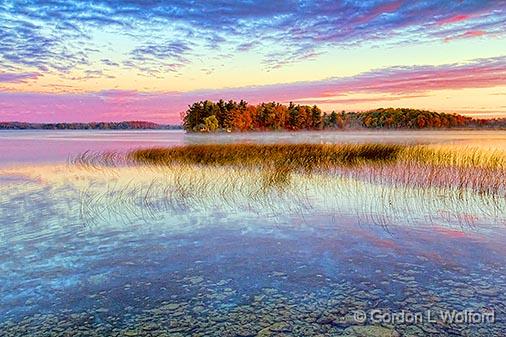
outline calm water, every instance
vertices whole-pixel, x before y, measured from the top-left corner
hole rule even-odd
[[[189,135],[181,131],[75,131],[68,130],[62,131],[37,130],[28,131],[0,131],[0,165],[20,163],[62,162],[75,155],[89,150],[96,151],[105,151],[109,150],[118,151],[140,147],[159,146],[171,146],[175,145],[216,142],[221,143],[246,142],[267,143],[340,143],[344,142],[355,143],[375,142],[384,143],[422,143],[451,144],[481,146],[506,149],[506,131],[405,131],[385,132],[381,131],[311,132],[280,132],[207,135]]]
[[[506,219],[504,198],[439,191],[387,187],[332,177],[294,176],[287,186],[264,188],[261,174],[221,169],[196,168],[174,173],[144,168],[83,168],[65,164],[68,158],[85,151],[123,151],[137,147],[213,142],[353,142],[450,143],[459,146],[482,146],[506,149],[506,132],[343,132],[222,135],[214,138],[171,131],[111,132],[14,131],[0,133],[0,336],[427,336],[506,336]],[[443,314],[464,313],[466,309],[485,321],[451,321]],[[421,321],[392,320],[388,314],[403,312],[421,315]],[[362,323],[360,313],[368,319]]]

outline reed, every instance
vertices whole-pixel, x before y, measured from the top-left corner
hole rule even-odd
[[[252,167],[265,169],[267,173],[265,180],[268,184],[286,184],[292,172],[312,173],[316,171],[322,173],[336,173],[350,177],[364,179],[376,183],[401,184],[419,187],[439,187],[459,189],[463,190],[467,189],[480,193],[494,194],[504,196],[506,189],[506,153],[502,151],[493,151],[480,148],[460,148],[449,146],[377,144],[287,144],[268,145],[251,144],[214,144],[210,145],[192,145],[168,148],[151,148],[134,150],[127,155],[128,159],[134,163],[148,165],[186,165]]]
[[[263,173],[263,180],[265,188],[285,186],[290,183],[290,178],[293,173],[337,175],[378,183],[392,185],[405,185],[420,188],[441,188],[470,191],[504,197],[506,193],[506,152],[497,150],[493,151],[480,148],[467,148],[435,145],[351,144],[273,144],[269,145],[253,144],[208,144],[206,145],[192,145],[164,148],[153,148],[137,149],[123,155],[108,152],[103,154],[88,152],[76,158],[73,163],[100,170],[105,167],[131,165],[154,166],[167,168],[176,166],[217,167],[227,167],[237,169],[260,169]]]
[[[462,147],[458,147],[446,145],[416,145],[414,146],[408,146],[403,148],[398,157],[399,160],[419,163],[436,166],[448,166],[472,168],[480,168],[506,170],[506,152],[499,150],[493,150],[482,148]]]
[[[179,162],[170,157],[163,161],[156,157],[149,161],[132,159],[132,153],[157,154],[152,151],[136,150],[126,154],[106,154],[103,160],[100,153],[89,152],[78,157],[73,161],[76,165],[33,169],[29,167],[6,170],[4,174],[37,178],[37,182],[51,187],[47,190],[41,189],[41,194],[79,192],[79,215],[82,223],[90,225],[106,222],[114,224],[135,223],[144,220],[146,225],[171,223],[167,217],[189,214],[248,214],[282,219],[286,216],[295,216],[298,220],[317,215],[322,216],[356,215],[357,221],[367,224],[378,224],[384,227],[410,222],[439,223],[446,221],[456,225],[465,224],[473,226],[483,223],[504,224],[505,190],[505,170],[487,160],[472,166],[463,160],[459,165],[452,160],[435,162],[416,159],[415,155],[410,156],[408,151],[421,149],[402,145],[395,153],[383,161],[381,156],[362,155],[352,160],[337,160],[328,153],[320,162],[326,165],[311,165],[309,172],[304,166],[272,165],[273,158],[251,153],[247,155],[239,153],[226,160],[217,157],[203,162],[198,158],[187,160],[182,151],[185,147],[176,152],[180,157]],[[310,151],[297,153],[292,146],[285,154],[278,152],[280,162],[287,162],[286,153],[293,157],[310,155]],[[0,195],[11,196],[19,201],[19,184],[15,189],[7,185]],[[250,159],[248,165],[237,159],[239,155]],[[297,158],[296,163],[307,162],[308,158]],[[342,150],[350,147],[330,146]],[[229,146],[218,146],[222,152]],[[350,158],[342,153],[340,158]],[[171,153],[162,148],[164,154]]]
[[[134,222],[144,220],[147,225],[156,220],[166,224],[165,216],[181,214],[224,214],[279,219],[294,217],[304,222],[307,217],[318,216],[320,220],[343,216],[351,216],[350,220],[363,224],[378,224],[385,228],[396,225],[439,224],[447,218],[449,224],[457,226],[464,225],[474,226],[483,223],[504,224],[504,210],[506,199],[452,188],[437,188],[424,185],[420,188],[402,183],[389,184],[343,176],[298,173],[292,172],[283,178],[262,169],[216,166],[173,165],[169,167],[155,166],[143,166],[111,169],[118,171],[118,180],[112,182],[106,177],[95,178],[105,183],[95,183],[81,194],[82,216],[83,222],[90,224],[102,222],[109,218],[111,223]]]
[[[136,163],[161,165],[182,164],[219,165],[234,165],[262,167],[267,166],[281,167],[285,169],[300,169],[308,171],[318,168],[326,168],[336,166],[352,166],[366,163],[391,161],[397,157],[403,147],[399,145],[373,144],[356,145],[352,144],[334,145],[322,144],[274,144],[270,145],[250,144],[211,144],[207,145],[192,145],[168,148],[154,148],[133,150],[128,157]]]

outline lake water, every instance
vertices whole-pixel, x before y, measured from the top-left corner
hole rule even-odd
[[[242,142],[265,143],[363,143],[367,142],[384,143],[391,143],[454,144],[466,146],[483,146],[506,150],[506,131],[398,131],[392,132],[376,131],[314,132],[266,132],[211,135],[193,134],[187,134],[182,130],[166,131],[96,131],[80,130],[76,131],[28,130],[16,131],[0,131],[0,165],[20,163],[63,162],[74,155],[87,151],[116,151],[129,150],[133,148],[155,146],[168,146],[205,143],[227,143]]]
[[[216,142],[317,142],[379,142],[449,144],[463,148],[480,146],[506,151],[506,131],[329,132],[230,134],[216,136],[186,135],[180,131],[140,131],[116,132],[94,131],[9,131],[0,133],[0,336],[416,336],[506,336],[506,201],[504,196],[490,196],[452,191],[386,186],[332,176],[294,175],[284,186],[265,186],[262,172],[246,172],[225,168],[185,168],[177,172],[141,167],[82,167],[66,163],[68,159],[86,151],[125,151],[133,148]]]

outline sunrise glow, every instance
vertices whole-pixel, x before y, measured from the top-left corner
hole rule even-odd
[[[0,3],[0,121],[19,121],[36,122],[146,120],[167,123],[180,123],[180,114],[192,101],[204,99],[245,99],[252,103],[271,101],[317,104],[325,111],[338,110],[356,111],[384,107],[409,107],[484,117],[506,117],[506,10],[504,2],[475,0],[443,2],[436,0],[412,1],[404,0],[315,2],[295,1],[203,1],[195,3],[159,1],[7,1]]]

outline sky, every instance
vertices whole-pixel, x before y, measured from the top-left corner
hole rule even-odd
[[[142,120],[164,123],[179,123],[181,114],[193,101],[208,99],[244,99],[253,104],[265,101],[293,102],[318,105],[325,111],[359,111],[383,107],[407,107],[464,114],[477,117],[506,117],[506,0],[337,0],[331,1],[255,0],[0,0],[0,121],[55,122],[72,122]]]

